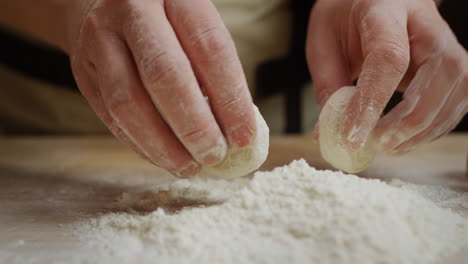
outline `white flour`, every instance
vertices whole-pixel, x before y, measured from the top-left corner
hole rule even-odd
[[[181,180],[153,191],[144,195],[147,204],[156,203],[163,207],[205,204],[206,206],[185,208],[172,214],[160,209],[146,215],[123,214],[110,214],[81,225],[78,232],[89,234],[83,238],[93,255],[88,261],[102,263],[213,263],[423,263],[434,263],[442,258],[468,246],[468,220],[449,210],[438,206],[420,194],[429,192],[398,182],[388,184],[378,180],[370,180],[331,171],[318,171],[308,166],[305,161],[297,161],[269,172],[258,172],[251,181],[240,179],[233,182],[208,180]],[[142,200],[138,195],[127,194],[119,203],[125,207],[138,209]],[[449,194],[444,199],[456,198],[456,194]]]

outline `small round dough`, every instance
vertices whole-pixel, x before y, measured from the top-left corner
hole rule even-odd
[[[209,177],[220,178],[232,178],[244,176],[259,168],[267,158],[269,146],[269,129],[264,119],[255,105],[254,106],[256,121],[256,134],[255,138],[250,145],[240,148],[229,148],[226,157],[224,161],[214,166],[207,166],[203,168],[201,175]]]
[[[354,151],[347,148],[342,137],[343,122],[346,115],[346,109],[353,94],[354,94],[356,88],[354,85],[341,88],[330,97],[319,116],[319,137],[320,151],[324,159],[337,169],[341,170],[348,173],[356,173],[367,169],[371,164],[375,156],[376,152],[375,144],[373,139],[369,139],[359,151]]]

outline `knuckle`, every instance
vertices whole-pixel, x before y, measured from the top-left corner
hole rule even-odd
[[[464,64],[461,58],[460,57],[453,54],[446,54],[444,59],[447,69],[451,72],[459,73],[461,74],[465,71],[464,66]]]
[[[364,39],[373,37],[373,33],[378,32],[384,30],[386,25],[383,21],[382,17],[371,7],[372,4],[365,1],[361,1],[353,7],[357,10],[356,13],[360,30],[362,32]],[[360,7],[360,5],[364,6],[366,7]]]
[[[432,121],[432,117],[431,119],[430,116],[419,114],[414,114],[414,113],[404,119],[404,124],[406,128],[412,131],[418,131],[418,132],[422,131],[428,127],[429,127]]]
[[[405,74],[409,65],[410,59],[409,55],[409,51],[400,44],[391,42],[388,42],[386,45],[373,51],[373,55],[375,56],[375,59],[381,62],[384,62],[395,71],[401,74]]]
[[[145,79],[151,83],[159,83],[168,81],[175,80],[177,77],[178,68],[171,56],[166,50],[162,50],[151,56],[142,58],[141,62],[142,73]]]
[[[207,140],[207,139],[214,138],[212,137],[213,131],[213,126],[212,122],[210,122],[204,121],[206,122],[201,122],[197,123],[197,126],[187,132],[182,134],[179,138],[184,142],[191,144],[195,144],[203,142]]]
[[[426,54],[436,54],[440,53],[440,51],[444,49],[446,45],[445,40],[444,38],[440,38],[435,36],[432,34],[418,34],[420,35],[416,35],[412,42],[419,48],[417,49],[421,48]]]
[[[232,113],[237,113],[241,111],[242,111],[242,102],[241,97],[237,96],[233,97],[235,98],[231,98],[227,100],[226,100],[220,104],[220,106],[223,111],[223,112]]]
[[[191,43],[197,48],[209,54],[214,57],[222,56],[229,46],[229,35],[223,30],[217,26],[211,26],[213,27],[208,27],[202,31],[198,33],[194,34],[190,37]]]
[[[124,33],[128,35],[128,33],[133,32],[137,32],[141,34],[145,33],[140,31],[142,31],[141,26],[143,22],[144,24],[144,10],[142,7],[138,6],[134,3],[129,3],[129,0],[127,0],[127,3],[123,3],[121,7],[120,6],[120,10],[122,10],[122,29]]]
[[[83,33],[86,33],[92,35],[96,35],[96,33],[100,30],[101,26],[101,20],[99,16],[95,10],[93,10],[87,15],[83,22],[82,29]]]
[[[122,113],[126,113],[129,112],[131,101],[130,103],[130,99],[124,96],[117,92],[118,93],[114,93],[112,97],[110,98],[105,99],[105,103],[111,116],[115,117],[116,118],[122,115]]]
[[[433,57],[442,56],[447,49],[447,47],[453,35],[451,31],[448,27],[442,29],[431,31],[422,32],[411,37],[411,41],[413,56],[421,62],[418,63],[422,63],[426,60]]]
[[[352,6],[352,12],[358,12],[356,13],[360,15],[359,16],[363,17],[365,13],[369,12],[368,11],[374,3],[374,1],[372,0],[354,0]]]
[[[214,97],[212,99],[213,106],[222,113],[229,117],[236,116],[243,116],[247,108],[246,106],[249,101],[245,94],[245,89],[247,89],[246,85],[243,81],[239,81],[229,88],[232,88],[220,94],[218,94]]]
[[[105,30],[105,26],[102,21],[100,17],[95,11],[91,11],[88,15],[83,22],[80,35],[78,41],[78,48],[75,52],[78,50],[82,51],[85,56],[91,56],[90,59],[95,59],[92,57],[96,50],[108,41],[105,36],[104,32]]]

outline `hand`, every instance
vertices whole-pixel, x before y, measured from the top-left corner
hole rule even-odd
[[[255,118],[252,105],[252,101],[234,44],[214,6],[209,0],[194,1],[184,0],[127,0],[123,1],[101,0],[73,1],[69,9],[68,46],[73,72],[81,91],[97,114],[115,136],[133,148],[139,154],[178,177],[189,177],[198,173],[203,165],[212,165],[224,160],[228,146],[242,147],[249,144],[255,133]]]
[[[352,98],[345,119],[342,137],[348,141],[348,147],[355,150],[360,148],[375,128],[373,135],[380,140],[381,147],[386,151],[394,153],[405,153],[422,143],[431,141],[446,134],[454,128],[468,111],[468,55],[438,12],[433,0],[319,0],[312,11],[307,44],[307,54],[315,91],[319,104],[323,106],[327,99],[340,87],[351,85],[353,80],[357,78],[357,91]],[[403,100],[385,116],[380,120],[383,110],[393,93],[397,90],[405,91]]]

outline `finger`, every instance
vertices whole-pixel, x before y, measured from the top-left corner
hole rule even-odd
[[[425,140],[416,144],[409,141],[402,144],[392,151],[391,153],[395,155],[401,155],[405,154],[414,150],[419,146],[427,142],[430,142],[438,139],[447,135],[453,130],[454,130],[464,117],[464,115],[461,115],[454,123],[438,136],[428,141]]]
[[[330,17],[325,10],[320,9],[321,12],[315,12],[319,8],[315,8],[312,13],[309,25],[308,36],[306,44],[307,60],[313,81],[313,87],[318,104],[322,107],[328,99],[335,91],[344,86],[352,85],[352,81],[349,70],[347,61],[346,61],[339,37],[339,33],[337,28],[330,28],[325,25]]]
[[[430,142],[451,131],[461,120],[466,114],[468,110],[468,77],[458,79],[456,87],[430,126],[423,131],[404,142],[394,149],[393,152],[402,153],[409,152],[417,146],[423,143]]]
[[[443,61],[443,57],[437,55],[441,54],[441,50],[447,46],[447,38],[442,36],[444,32],[450,33],[450,29],[438,18],[436,9],[431,12],[414,12],[409,19],[408,26],[409,33],[411,36],[411,59],[412,63],[404,79],[400,84],[400,88],[407,88],[404,94],[403,100],[377,124],[375,131],[376,136],[382,139],[381,144],[388,144],[394,131],[393,128],[401,118],[405,117],[412,113],[419,101],[422,90],[430,86],[435,78],[435,73],[439,72],[441,65]],[[409,84],[406,87],[403,83],[405,82]],[[432,32],[443,32],[435,34]],[[415,74],[407,74],[413,72]]]
[[[362,52],[364,59],[361,72],[358,80],[356,92],[351,99],[347,110],[348,116],[345,120],[343,137],[347,139],[351,149],[359,149],[367,139],[380,117],[387,103],[396,89],[405,74],[409,64],[409,44],[406,23],[407,19],[405,9],[398,6],[363,6],[357,5],[352,8],[356,10],[355,22],[360,33],[361,40]],[[367,3],[370,1],[359,1],[359,3]]]
[[[394,120],[383,138],[389,138],[389,141],[384,146],[385,149],[392,149],[403,143],[403,142],[420,133],[429,127],[440,112],[442,108],[446,103],[449,96],[455,88],[457,79],[459,79],[461,74],[460,69],[455,69],[452,61],[445,59],[440,64],[438,72],[435,74],[425,75],[423,78],[431,79],[431,75],[433,75],[432,81],[428,86],[424,86],[424,80],[421,84],[416,78],[409,86],[420,86],[423,88],[414,88],[420,92],[413,95],[407,96],[407,100],[415,102],[414,108],[409,114],[403,115],[390,115],[387,120]]]
[[[440,69],[441,59],[434,59],[431,63],[427,63],[421,66],[408,86],[403,96],[403,100],[400,102],[388,113],[380,120],[375,128],[375,136],[380,139],[380,143],[383,145],[387,145],[394,133],[390,133],[396,131],[392,128],[403,118],[411,114],[416,107],[420,99],[420,95],[423,90],[430,86],[435,77],[434,72],[436,72]]]
[[[117,138],[127,145],[141,157],[149,161],[150,160],[119,127],[109,113],[105,105],[99,90],[97,77],[94,66],[89,62],[87,66],[80,61],[78,62],[74,62],[72,67],[75,79],[81,92],[86,99],[99,118],[107,127],[112,134]]]
[[[201,86],[206,94],[217,121],[228,140],[230,144],[240,147],[248,145],[253,139],[256,127],[252,101],[243,70],[231,37],[216,9],[210,0],[200,0],[194,6],[193,1],[183,0],[173,0],[166,3],[166,9],[167,15],[179,39],[184,50],[191,62],[194,71]]]
[[[154,107],[140,81],[130,53],[119,37],[105,30],[98,28],[85,28],[82,34],[88,39],[96,40],[86,50],[91,61],[95,64],[99,83],[99,90],[102,96],[102,100],[110,115],[117,125],[124,133],[153,163],[166,169],[176,176],[184,178],[195,175],[200,169],[200,165],[195,162],[166,124]]]
[[[142,81],[153,102],[156,106],[177,137],[196,160],[203,164],[214,164],[223,160],[226,154],[227,146],[223,135],[201,91],[191,67],[189,60],[183,51],[171,26],[167,20],[162,1],[140,1],[134,9],[123,32],[135,60]]]

